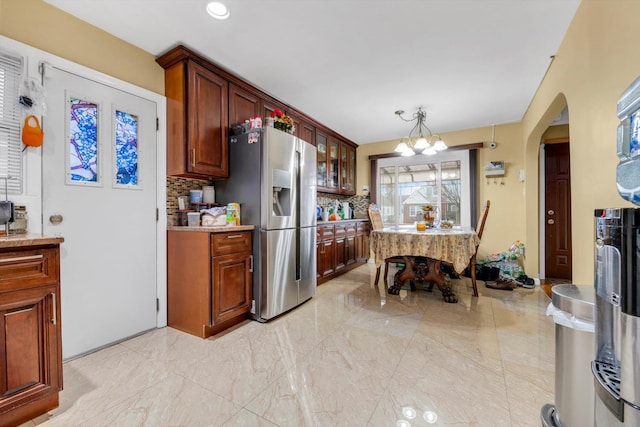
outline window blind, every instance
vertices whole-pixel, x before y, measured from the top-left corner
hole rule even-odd
[[[20,134],[21,124],[21,111],[19,103],[19,95],[22,67],[22,58],[5,53],[0,50],[0,200],[4,200],[4,177],[11,177],[8,182],[8,194],[22,194],[22,147]]]

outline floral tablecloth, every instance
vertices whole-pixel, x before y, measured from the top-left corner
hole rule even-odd
[[[375,255],[375,263],[380,266],[386,258],[394,256],[420,256],[438,259],[452,264],[457,273],[462,273],[469,263],[471,257],[475,252],[480,240],[475,231],[469,228],[437,229],[428,229],[424,231],[418,231],[413,228],[386,228],[382,230],[372,230],[370,238],[370,249]]]

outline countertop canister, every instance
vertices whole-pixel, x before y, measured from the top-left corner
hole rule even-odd
[[[214,186],[203,186],[202,189],[202,201],[205,203],[215,203],[215,190]]]

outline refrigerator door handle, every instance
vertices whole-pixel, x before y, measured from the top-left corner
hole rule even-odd
[[[296,274],[295,278],[296,282],[299,282],[302,276],[301,267],[301,238],[300,227],[301,223],[300,218],[302,212],[301,205],[302,199],[300,194],[302,189],[301,162],[301,154],[298,146],[295,156],[295,169],[296,173],[295,177],[296,195],[296,232],[295,241],[296,249],[295,247],[296,257]]]

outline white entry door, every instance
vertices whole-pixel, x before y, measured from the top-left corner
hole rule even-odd
[[[47,112],[44,122],[45,142],[43,146],[43,231],[45,235],[61,236],[65,239],[61,247],[61,266],[62,338],[63,358],[68,359],[156,327],[156,103],[55,68],[45,81]]]

